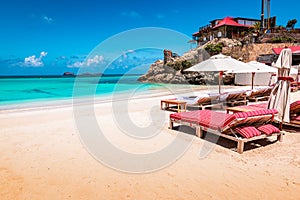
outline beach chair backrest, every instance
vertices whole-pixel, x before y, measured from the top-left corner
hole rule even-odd
[[[291,114],[295,114],[300,113],[300,100],[298,100],[290,104],[290,112]]]
[[[221,130],[220,131],[225,133],[226,132],[229,130],[237,127],[255,125],[260,125],[272,122],[274,118],[274,116],[279,112],[275,109],[260,109],[262,110],[257,110],[246,112],[240,112],[233,114],[227,120],[221,128],[220,126]]]
[[[247,94],[246,92],[241,92],[237,93],[229,93],[226,99],[226,101],[241,100],[246,98]]]
[[[206,97],[202,97],[198,99],[197,104],[201,105],[202,104],[208,104],[213,103],[218,101],[218,96],[210,96]]]
[[[272,91],[272,87],[269,87],[265,89],[263,95],[264,96],[270,96],[270,95]]]
[[[253,91],[251,92],[250,97],[259,97],[264,96],[265,90],[266,89],[259,89],[261,90]]]

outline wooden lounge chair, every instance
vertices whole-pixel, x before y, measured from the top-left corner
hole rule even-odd
[[[209,108],[215,108],[217,107],[221,109],[223,106],[223,102],[222,104],[219,100],[219,95],[212,95],[210,96],[205,96],[198,98],[196,102],[194,103],[187,103],[187,109],[190,109],[195,110],[195,109],[199,110],[203,110]]]
[[[296,101],[290,104],[290,123],[284,123],[287,125],[293,126],[298,128],[299,126],[300,128],[300,100],[299,100],[297,101]]]
[[[243,105],[247,105],[248,102],[247,97],[247,92],[245,91],[241,92],[229,93],[226,94],[227,96],[224,102],[222,103],[225,105],[230,106]]]
[[[169,126],[170,129],[173,129],[174,123],[185,125],[192,127],[196,129],[196,134],[198,137],[202,137],[204,131],[206,131],[217,135],[237,142],[237,153],[243,153],[244,147],[244,143],[256,140],[263,139],[272,135],[277,135],[277,140],[282,141],[283,137],[283,132],[279,131],[275,133],[267,135],[266,134],[262,134],[258,136],[254,136],[249,138],[246,138],[237,133],[236,128],[241,127],[255,126],[256,127],[266,124],[270,124],[274,119],[274,115],[278,113],[276,109],[264,109],[260,110],[247,112],[241,112],[233,114],[227,114],[220,112],[209,110],[203,110],[172,114],[170,115]]]
[[[268,100],[272,90],[272,87],[270,87],[266,88],[260,89],[256,91],[252,91],[249,97],[248,98],[249,101],[253,101],[255,102],[262,101],[266,101]]]
[[[290,83],[291,85],[291,92],[295,92],[298,91],[299,88],[298,83],[299,82],[294,81]]]

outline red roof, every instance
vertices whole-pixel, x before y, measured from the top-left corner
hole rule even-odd
[[[291,50],[293,54],[300,54],[300,46],[293,46],[289,47]],[[282,50],[283,49],[285,48],[274,48],[272,49],[275,54],[279,55]]]
[[[233,20],[233,18],[229,17],[227,17],[225,18],[220,21],[219,22],[215,27],[212,28],[217,28],[223,26],[230,26],[245,27],[250,27],[246,25],[240,24]]]
[[[191,35],[193,36],[198,36],[196,35],[200,34],[200,32],[196,32]]]

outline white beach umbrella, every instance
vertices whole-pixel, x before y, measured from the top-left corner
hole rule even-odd
[[[221,86],[222,76],[223,72],[230,72],[228,73],[235,71],[244,70],[248,71],[253,69],[254,68],[245,63],[232,58],[233,57],[222,55],[224,54],[220,54],[213,56],[208,59],[193,66],[183,71],[200,72],[198,71],[205,72],[219,72],[219,93],[221,93]]]
[[[292,62],[292,54],[291,49],[286,48],[282,50],[274,66],[278,68],[278,80],[273,89],[270,96],[268,104],[268,108],[270,109],[274,108],[278,110],[278,115],[277,120],[281,122],[288,122],[289,124],[290,117],[289,119],[290,109],[290,78],[289,80],[291,66]]]
[[[238,73],[243,74],[248,73],[252,73],[252,81],[251,79],[252,85],[252,90],[254,86],[254,78],[256,73],[276,73],[278,70],[275,68],[259,62],[255,61],[251,61],[247,63],[251,68],[252,69],[246,68],[248,69],[241,68],[243,69],[232,70],[232,73]]]
[[[277,73],[278,70],[276,68],[266,65],[266,64],[255,61],[251,61],[246,64],[249,64],[251,66],[255,67],[257,70],[256,69],[255,73]]]

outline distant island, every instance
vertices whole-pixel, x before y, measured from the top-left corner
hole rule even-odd
[[[76,75],[74,73],[70,72],[65,72],[64,71],[63,76],[71,77],[75,77]]]

